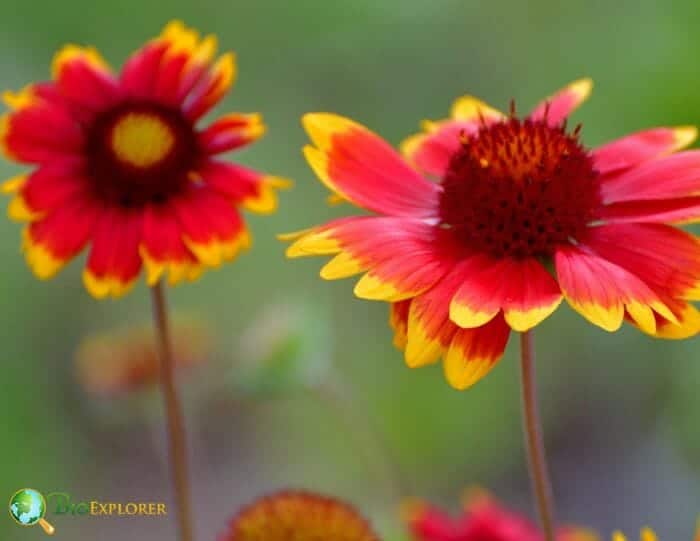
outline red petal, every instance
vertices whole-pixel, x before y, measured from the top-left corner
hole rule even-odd
[[[17,95],[5,94],[5,101],[14,111],[0,117],[0,147],[9,158],[26,163],[42,163],[57,160],[75,159],[82,152],[84,140],[82,131],[77,121],[66,108],[53,102],[49,102],[37,95],[31,88]]]
[[[601,192],[606,203],[629,201],[684,198],[691,196],[700,195],[700,150],[695,150],[674,154],[665,158],[650,161],[624,172],[607,176],[602,179],[601,186]]]
[[[312,255],[339,254],[322,269],[321,276],[327,279],[345,278],[361,272],[368,271],[355,287],[355,293],[362,298],[396,301],[415,296],[435,284],[453,265],[458,255],[449,235],[443,231],[422,221],[387,217],[352,217],[335,221],[304,234],[287,249],[287,256],[294,257]]]
[[[170,284],[175,284],[185,279],[192,280],[198,277],[201,273],[201,267],[194,256],[184,243],[180,224],[173,208],[167,204],[150,204],[145,210],[144,217],[142,253],[148,274],[147,279],[149,285],[153,285],[167,272]]]
[[[290,187],[291,183],[285,179],[264,174],[237,164],[209,160],[199,169],[199,174],[208,185],[234,203],[242,206],[251,212],[266,213],[275,212],[278,203],[276,190]]]
[[[449,313],[450,301],[459,287],[463,278],[462,266],[458,265],[442,279],[430,290],[411,300],[408,318],[407,341],[405,352],[405,359],[408,367],[418,367],[437,361],[447,350],[458,327],[450,320]]]
[[[202,78],[189,95],[184,105],[184,111],[186,115],[190,120],[195,121],[204,115],[215,105],[219,102],[234,83],[236,75],[236,67],[234,53],[227,53],[220,57],[210,70],[204,74]]]
[[[33,272],[40,278],[45,279],[49,278],[56,274],[65,264],[82,250],[89,239],[102,208],[96,201],[83,197],[72,200],[54,210],[45,217],[27,227],[24,239],[23,248],[28,263]]]
[[[505,350],[510,333],[510,328],[500,314],[485,325],[477,328],[469,329],[460,329],[455,333],[444,361],[444,369],[446,378],[453,387],[460,390],[468,388],[488,374],[502,357]]]
[[[221,153],[242,147],[255,141],[265,133],[265,127],[259,114],[248,114],[232,113],[221,118],[216,121],[198,135],[199,146],[205,154],[212,155]]]
[[[673,128],[661,127],[641,131],[610,142],[592,151],[595,167],[600,173],[604,174],[638,165],[644,162],[671,154],[691,144],[697,135],[697,130],[693,127],[677,127]]]
[[[518,260],[510,260],[503,277],[505,294],[503,304],[505,319],[512,329],[519,332],[525,332],[538,324],[551,314],[558,306],[562,300],[562,296],[559,286],[552,276],[547,272],[540,262],[533,258]]]
[[[62,95],[72,103],[93,111],[100,111],[114,104],[121,97],[121,91],[116,80],[112,75],[107,65],[95,49],[68,45],[58,52],[54,59],[52,70],[57,87]]]
[[[580,79],[570,84],[553,95],[546,99],[537,106],[530,115],[531,120],[540,120],[546,118],[548,124],[554,126],[558,125],[572,113],[581,103],[587,99],[591,92],[593,83],[590,79]]]
[[[626,310],[641,323],[649,327],[654,325],[653,311],[673,319],[672,313],[655,292],[637,276],[617,265],[592,253],[586,252],[576,246],[559,247],[555,255],[555,263],[560,286],[569,304],[591,322],[608,331],[614,331],[620,328]]]
[[[700,196],[694,196],[681,198],[641,201],[628,201],[613,203],[603,207],[599,212],[599,218],[608,223],[623,223],[627,222],[640,223],[694,223],[700,219]]]
[[[403,153],[407,160],[418,169],[428,174],[438,178],[443,176],[452,157],[459,149],[461,145],[462,138],[466,136],[472,136],[479,131],[480,121],[476,119],[471,121],[453,120],[426,124],[429,133],[415,135],[403,141],[401,147]]]
[[[241,250],[249,246],[249,237],[244,223],[237,210],[224,198],[208,187],[204,186],[192,186],[187,192],[173,199],[174,209],[181,226],[185,244],[201,263],[207,266],[218,266],[225,261],[233,259]]]
[[[305,154],[311,166],[322,181],[331,190],[354,203],[375,212],[397,216],[429,218],[437,215],[439,187],[423,178],[405,163],[390,145],[366,128],[348,119],[333,114],[315,113],[305,115],[303,120],[304,126],[316,147],[309,146],[305,147]]]
[[[31,174],[22,188],[21,193],[28,208],[37,213],[47,212],[62,205],[75,196],[90,190],[89,181],[84,175],[81,161],[66,161],[62,163],[55,161],[42,166]]]
[[[130,290],[138,276],[141,268],[141,257],[139,253],[139,246],[142,240],[143,222],[143,213],[138,210],[128,210],[115,207],[105,209],[101,215],[93,233],[91,250],[83,277],[85,285],[91,294],[97,298],[103,298],[108,296],[119,297]]]
[[[452,300],[450,308],[451,319],[459,326],[465,328],[474,328],[485,324],[503,310],[507,321],[514,330],[523,332],[535,326],[551,314],[561,302],[561,294],[555,280],[549,275],[540,262],[533,258],[520,260],[510,259],[496,260],[484,255],[478,255],[466,261],[462,270],[463,278],[459,289]]]
[[[121,77],[122,84],[132,96],[152,99],[175,106],[179,106],[196,84],[202,79],[216,52],[216,39],[212,36],[207,36],[201,39],[196,31],[186,27],[179,21],[173,21],[166,26],[158,37],[152,40],[145,46],[133,54],[124,66]]]
[[[634,274],[657,291],[672,298],[700,299],[700,241],[694,236],[674,227],[658,224],[613,224],[590,228],[585,241],[587,246],[606,259]]]

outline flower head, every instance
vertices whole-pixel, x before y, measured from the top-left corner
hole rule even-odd
[[[113,396],[142,389],[159,381],[160,365],[153,331],[151,327],[131,327],[123,330],[97,335],[86,339],[80,346],[75,356],[76,374],[81,385],[89,394]],[[210,355],[211,341],[209,335],[201,325],[185,320],[175,320],[173,328],[173,345],[174,359],[178,370],[188,369],[206,361]]]
[[[487,494],[481,493],[466,500],[463,512],[458,517],[453,517],[436,508],[421,502],[408,503],[405,515],[408,527],[415,541],[542,541],[544,537],[533,523],[527,518],[504,507]],[[560,528],[556,541],[598,541],[598,537],[587,530],[573,527]]]
[[[226,53],[215,61],[216,37],[202,37],[178,21],[169,23],[159,36],[131,55],[118,75],[114,73],[94,48],[68,45],[55,55],[51,81],[31,84],[17,93],[6,92],[3,97],[10,111],[0,119],[0,147],[9,159],[34,166],[32,171],[5,182],[3,191],[13,196],[8,209],[9,217],[26,223],[22,246],[29,266],[40,279],[51,278],[89,243],[91,247],[83,277],[86,287],[95,297],[118,296],[130,290],[144,265],[151,286],[166,274],[170,283],[196,279],[205,267],[216,267],[249,245],[249,235],[237,207],[257,212],[271,212],[277,207],[274,189],[285,185],[287,181],[219,160],[218,155],[254,142],[265,132],[260,114],[227,114],[200,130],[197,122],[221,100],[235,80],[236,68],[233,53]]]
[[[329,113],[307,114],[302,121],[314,145],[304,148],[307,159],[321,181],[338,196],[376,215],[344,218],[286,237],[294,241],[287,256],[336,255],[321,269],[322,278],[335,279],[364,273],[354,289],[358,297],[390,302],[395,341],[411,368],[433,363],[443,357],[446,377],[455,388],[465,389],[487,374],[502,356],[511,330],[526,332],[550,315],[564,299],[586,319],[605,330],[616,331],[625,319],[653,337],[684,338],[700,331],[700,314],[689,301],[700,299],[700,243],[698,238],[671,225],[700,218],[700,151],[677,152],[696,138],[695,128],[657,128],[638,132],[591,150],[581,141],[581,128],[568,129],[566,118],[590,94],[591,82],[585,79],[573,83],[542,102],[527,117],[519,118],[513,105],[507,115],[468,95],[455,101],[450,119],[425,123],[424,132],[409,138],[402,144],[403,158],[372,131],[348,119]]]
[[[378,537],[373,532],[368,524],[351,506],[331,498],[308,492],[279,492],[258,500],[242,510],[232,519],[226,532],[219,537],[219,541],[320,541],[324,540],[343,541],[378,541]]]

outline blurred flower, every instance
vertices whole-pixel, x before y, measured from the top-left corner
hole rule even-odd
[[[159,382],[160,378],[160,364],[153,331],[149,326],[135,327],[91,337],[83,341],[78,350],[75,359],[77,380],[89,394],[113,396],[139,390]],[[206,361],[211,352],[211,339],[202,325],[191,322],[175,320],[173,327],[173,353],[177,370],[187,369]]]
[[[248,145],[263,135],[264,127],[260,114],[227,114],[201,130],[195,124],[221,100],[236,78],[234,55],[228,52],[215,61],[216,38],[210,35],[200,39],[198,33],[177,21],[168,24],[161,34],[132,55],[117,76],[94,48],[67,45],[55,56],[52,68],[53,80],[29,85],[17,93],[6,92],[3,97],[10,111],[0,119],[0,145],[9,159],[36,166],[36,170],[5,182],[3,192],[14,195],[8,210],[10,218],[27,223],[21,243],[29,265],[39,279],[50,279],[91,241],[91,249],[83,275],[85,285],[94,297],[119,296],[130,290],[144,264],[150,286],[167,273],[170,284],[196,279],[206,267],[216,267],[249,245],[249,235],[237,207],[264,213],[276,210],[275,188],[286,186],[288,181],[216,159],[219,154]]]
[[[256,317],[240,338],[240,361],[235,368],[235,377],[231,380],[239,390],[256,395],[275,395],[318,388],[326,379],[331,362],[332,330],[329,323],[330,317],[320,304],[300,300],[285,302],[279,302],[266,306]]]
[[[624,319],[651,335],[662,338],[685,338],[700,330],[700,314],[688,300],[700,300],[700,243],[696,237],[670,225],[700,219],[700,151],[675,153],[696,139],[695,128],[656,128],[632,134],[589,151],[580,141],[580,127],[567,131],[566,119],[590,94],[592,81],[582,78],[543,101],[524,120],[517,116],[513,105],[508,116],[468,95],[455,101],[450,119],[425,123],[425,132],[411,137],[402,144],[405,160],[374,132],[346,118],[328,113],[307,114],[302,121],[314,145],[304,148],[308,162],[326,187],[346,200],[380,216],[350,216],[282,238],[296,241],[286,250],[289,257],[337,254],[320,272],[324,279],[337,279],[365,273],[354,289],[359,298],[389,301],[396,344],[405,352],[406,364],[416,368],[443,359],[446,378],[456,388],[465,389],[487,374],[502,356],[511,330],[526,332],[550,315],[564,298],[589,321],[611,332],[619,329]]]
[[[427,504],[420,502],[409,502],[405,507],[405,519],[415,541],[482,541],[486,539],[490,541],[542,541],[544,537],[533,523],[525,517],[505,508],[483,491],[470,494],[465,504],[463,512],[459,517],[453,517]],[[560,529],[557,535],[557,541],[598,541],[597,536],[587,530],[568,526]]]
[[[657,537],[653,530],[649,528],[643,528],[640,533],[640,541],[657,541]],[[612,537],[613,541],[627,541],[627,538],[619,531],[614,533]]]
[[[219,541],[316,541],[321,540],[344,541],[379,541],[367,522],[351,506],[335,499],[308,492],[297,492],[291,491],[278,493],[260,499],[240,511],[231,521],[226,532],[219,537]]]

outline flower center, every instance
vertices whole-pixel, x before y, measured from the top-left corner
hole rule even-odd
[[[601,201],[597,174],[591,157],[578,141],[578,128],[568,135],[564,125],[552,128],[543,121],[522,120],[512,117],[490,125],[484,125],[473,137],[464,137],[461,148],[452,157],[442,182],[443,190],[440,201],[441,226],[453,229],[462,240],[471,247],[498,257],[547,257],[552,255],[557,246],[575,241],[590,222],[594,220]]]
[[[169,125],[160,117],[149,113],[127,113],[120,117],[113,126],[111,136],[111,146],[116,157],[128,165],[141,168],[151,167],[165,159],[175,145],[175,137]]]
[[[178,110],[147,102],[125,102],[97,116],[88,129],[87,137],[88,171],[98,195],[110,201],[126,206],[142,205],[152,201],[161,201],[180,190],[188,180],[188,174],[195,164],[198,154],[196,138],[192,125]]]

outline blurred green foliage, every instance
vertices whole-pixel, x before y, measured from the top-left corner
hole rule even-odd
[[[331,110],[356,118],[395,143],[416,130],[419,120],[444,116],[453,97],[472,92],[501,108],[513,97],[521,110],[573,79],[587,74],[597,80],[594,96],[574,118],[584,123],[583,138],[591,146],[627,132],[659,124],[700,124],[699,3],[693,0],[604,2],[417,0],[294,1],[215,1],[23,2],[7,0],[0,21],[0,71],[4,88],[47,78],[52,53],[65,42],[94,44],[116,65],[173,16],[220,37],[221,47],[238,52],[241,78],[219,110],[262,111],[270,128],[265,140],[233,159],[297,180],[296,190],[282,194],[281,210],[273,217],[250,217],[255,244],[250,254],[195,284],[172,290],[171,305],[205,314],[221,337],[223,352],[237,352],[238,338],[259,310],[287,297],[311,298],[329,308],[324,324],[333,330],[333,344],[327,348],[339,379],[346,380],[382,435],[403,477],[418,495],[451,505],[464,485],[476,482],[496,487],[505,498],[527,510],[527,478],[520,439],[516,360],[513,345],[495,372],[468,393],[450,390],[437,367],[410,371],[392,346],[385,305],[355,300],[350,282],[324,283],[316,276],[321,261],[286,261],[274,233],[298,229],[351,210],[325,206],[325,191],[304,163],[299,152],[305,141],[298,119],[307,110]],[[682,343],[656,342],[628,329],[609,336],[563,308],[537,332],[541,393],[562,516],[607,531],[616,526],[633,532],[642,524],[653,523],[664,539],[689,539],[700,499],[699,348],[697,339]],[[81,289],[79,261],[48,284],[33,279],[18,253],[19,226],[5,222],[0,229],[3,276],[0,289],[4,358],[0,395],[6,414],[0,426],[0,495],[28,485],[44,491],[70,490],[80,497],[167,497],[165,472],[147,461],[150,451],[141,432],[95,435],[86,430],[83,411],[88,406],[72,379],[72,353],[82,336],[134,318],[148,318],[148,294],[142,285],[121,302],[96,302]],[[230,513],[259,492],[278,486],[301,485],[339,494],[356,502],[385,527],[394,522],[393,503],[385,501],[331,413],[311,397],[252,407],[218,407],[196,432],[212,439],[192,442],[196,493],[211,502],[198,520],[201,539],[212,539]],[[67,519],[55,525],[65,538],[121,539],[131,526],[121,523],[91,524]],[[0,522],[0,538],[28,539],[38,532],[19,530],[8,520]],[[150,538],[172,538],[168,524],[148,524]],[[293,339],[272,355],[306,352]],[[8,177],[20,169],[3,161],[0,172]],[[209,444],[227,449],[213,460]]]

